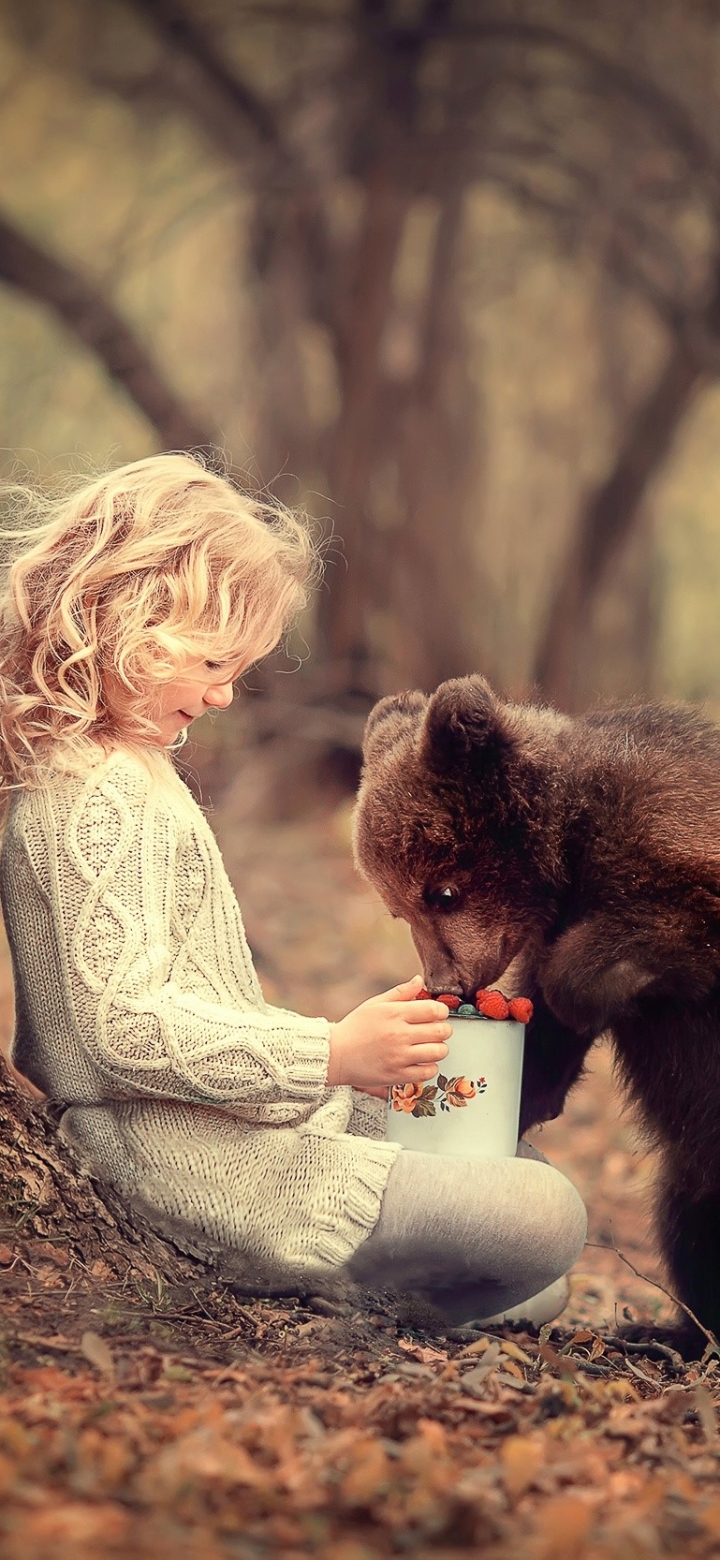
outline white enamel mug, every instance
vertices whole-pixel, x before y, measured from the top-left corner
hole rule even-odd
[[[462,1158],[489,1157],[514,1157],[517,1150],[525,1026],[517,1021],[451,1017],[452,1036],[448,1042],[449,1049],[435,1078],[426,1083],[396,1085],[391,1089],[388,1107],[387,1139],[419,1152]]]

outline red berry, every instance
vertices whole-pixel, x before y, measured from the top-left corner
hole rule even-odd
[[[509,1003],[509,1009],[510,1017],[516,1021],[525,1025],[529,1023],[533,1015],[533,1004],[529,999],[520,997],[511,999]]]
[[[416,994],[416,1000],[432,1000],[431,994],[422,987]]]
[[[444,1003],[451,1011],[457,1009],[460,1005],[461,1000],[459,996],[452,994],[443,993],[438,995],[434,1000]]]
[[[481,989],[476,992],[475,1000],[478,1010],[486,1017],[501,1020],[507,1020],[509,1013],[509,1003],[500,990],[489,990]]]

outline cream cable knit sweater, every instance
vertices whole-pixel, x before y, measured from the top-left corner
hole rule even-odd
[[[265,1003],[252,963],[237,902],[213,832],[164,750],[154,750],[147,763],[122,748],[107,755],[99,753],[84,776],[50,771],[40,791],[14,792],[0,856],[0,893],[12,958],[16,1001],[14,1064],[52,1099],[68,1106],[60,1128],[91,1174],[112,1183],[124,1199],[183,1248],[212,1260],[248,1287],[291,1286],[331,1273],[349,1259],[377,1222],[382,1194],[399,1146],[382,1141],[386,1108],[374,1098],[325,1083],[329,1049],[328,1020],[303,1017]]]

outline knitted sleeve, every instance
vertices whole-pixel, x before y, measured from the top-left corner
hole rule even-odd
[[[382,1100],[358,1090],[352,1090],[353,1109],[348,1124],[347,1131],[353,1135],[377,1139],[384,1139],[387,1128],[388,1109],[386,1100]]]
[[[325,1094],[329,1043],[328,1021],[266,1008],[253,968],[236,899],[205,819],[195,828],[191,808],[186,816],[137,766],[116,766],[87,781],[65,814],[54,815],[50,802],[40,840],[25,839],[30,860],[50,907],[69,993],[78,1040],[113,1095],[159,1095],[222,1107],[272,1105],[285,1101],[317,1103]]]

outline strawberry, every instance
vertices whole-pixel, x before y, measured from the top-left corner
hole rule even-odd
[[[500,1020],[507,1020],[509,1013],[509,1005],[503,994],[498,990],[491,990],[481,989],[476,992],[475,1000],[477,1008],[485,1017]]]
[[[460,1005],[461,1000],[459,996],[452,994],[443,993],[436,996],[435,1000],[443,1003],[452,1011],[457,1009]]]
[[[525,1025],[528,1024],[533,1014],[533,1003],[527,998],[520,997],[511,999],[509,1003],[509,1013],[511,1018],[516,1021]]]

